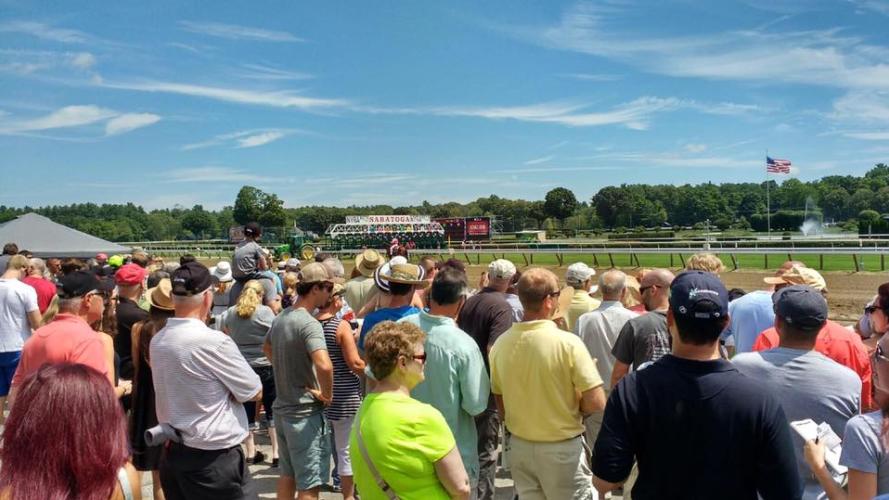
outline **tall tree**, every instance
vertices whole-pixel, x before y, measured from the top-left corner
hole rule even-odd
[[[262,212],[264,198],[266,196],[264,192],[252,186],[243,186],[238,193],[233,208],[233,217],[236,222],[243,225],[252,222],[257,222]]]
[[[573,214],[578,205],[577,199],[572,191],[563,187],[558,187],[551,190],[546,194],[544,204],[544,211],[547,216],[557,219],[561,221]]]

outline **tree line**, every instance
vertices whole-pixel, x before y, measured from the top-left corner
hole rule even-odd
[[[230,226],[256,221],[268,228],[294,227],[322,234],[329,225],[344,221],[346,215],[392,214],[443,217],[497,216],[505,233],[533,228],[571,232],[628,228],[700,225],[707,221],[715,227],[765,230],[766,187],[764,183],[713,183],[673,185],[626,184],[601,188],[590,200],[578,200],[570,189],[559,187],[548,192],[543,200],[508,199],[493,194],[467,203],[452,202],[436,204],[425,201],[418,205],[397,206],[383,205],[338,207],[330,206],[307,206],[287,209],[278,195],[249,186],[242,187],[232,205],[219,210],[207,210],[201,205],[147,211],[134,204],[103,204],[87,203],[33,208],[0,206],[0,223],[27,212],[36,212],[60,223],[111,241],[133,241],[226,238]],[[880,163],[862,176],[836,175],[806,182],[791,177],[780,184],[769,180],[773,230],[794,230],[806,214],[825,221],[846,224],[850,229],[860,222],[877,225],[881,214],[889,214],[889,166]]]

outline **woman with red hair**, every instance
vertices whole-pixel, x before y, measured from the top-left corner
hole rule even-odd
[[[86,366],[77,364],[45,365],[22,383],[4,429],[0,451],[0,498],[7,500],[45,499],[50,500],[141,500],[141,492],[138,474],[128,462],[129,452],[124,414],[113,389],[105,376]]]

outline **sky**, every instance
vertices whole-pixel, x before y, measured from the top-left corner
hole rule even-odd
[[[589,2],[527,1],[247,2],[77,2],[0,0],[0,206],[40,206],[87,202],[139,204],[149,209],[200,204],[214,210],[230,204],[245,183],[279,195],[286,206],[463,202],[490,195],[536,200],[554,187],[565,186],[586,201],[603,186],[631,183],[761,182],[766,179],[765,155],[792,160],[794,177],[809,181],[828,175],[863,174],[876,163],[889,160],[889,0],[601,1]]]

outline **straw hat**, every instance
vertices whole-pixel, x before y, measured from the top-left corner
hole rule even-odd
[[[356,257],[356,261],[355,263],[356,267],[361,274],[366,277],[371,277],[374,275],[374,271],[384,264],[385,261],[378,251],[371,249],[366,249]]]
[[[166,278],[160,280],[157,286],[149,290],[149,302],[151,306],[163,310],[170,311],[174,310],[171,294],[172,288],[170,279]]]
[[[391,260],[376,268],[373,273],[373,278],[376,286],[380,289],[387,293],[390,291],[388,280],[384,276],[389,274],[391,266],[407,263],[407,259],[402,256],[395,256]]]
[[[407,284],[424,288],[430,284],[425,279],[425,270],[420,266],[412,264],[397,264],[390,266],[387,274],[381,275],[381,278],[385,280],[389,283]]]

